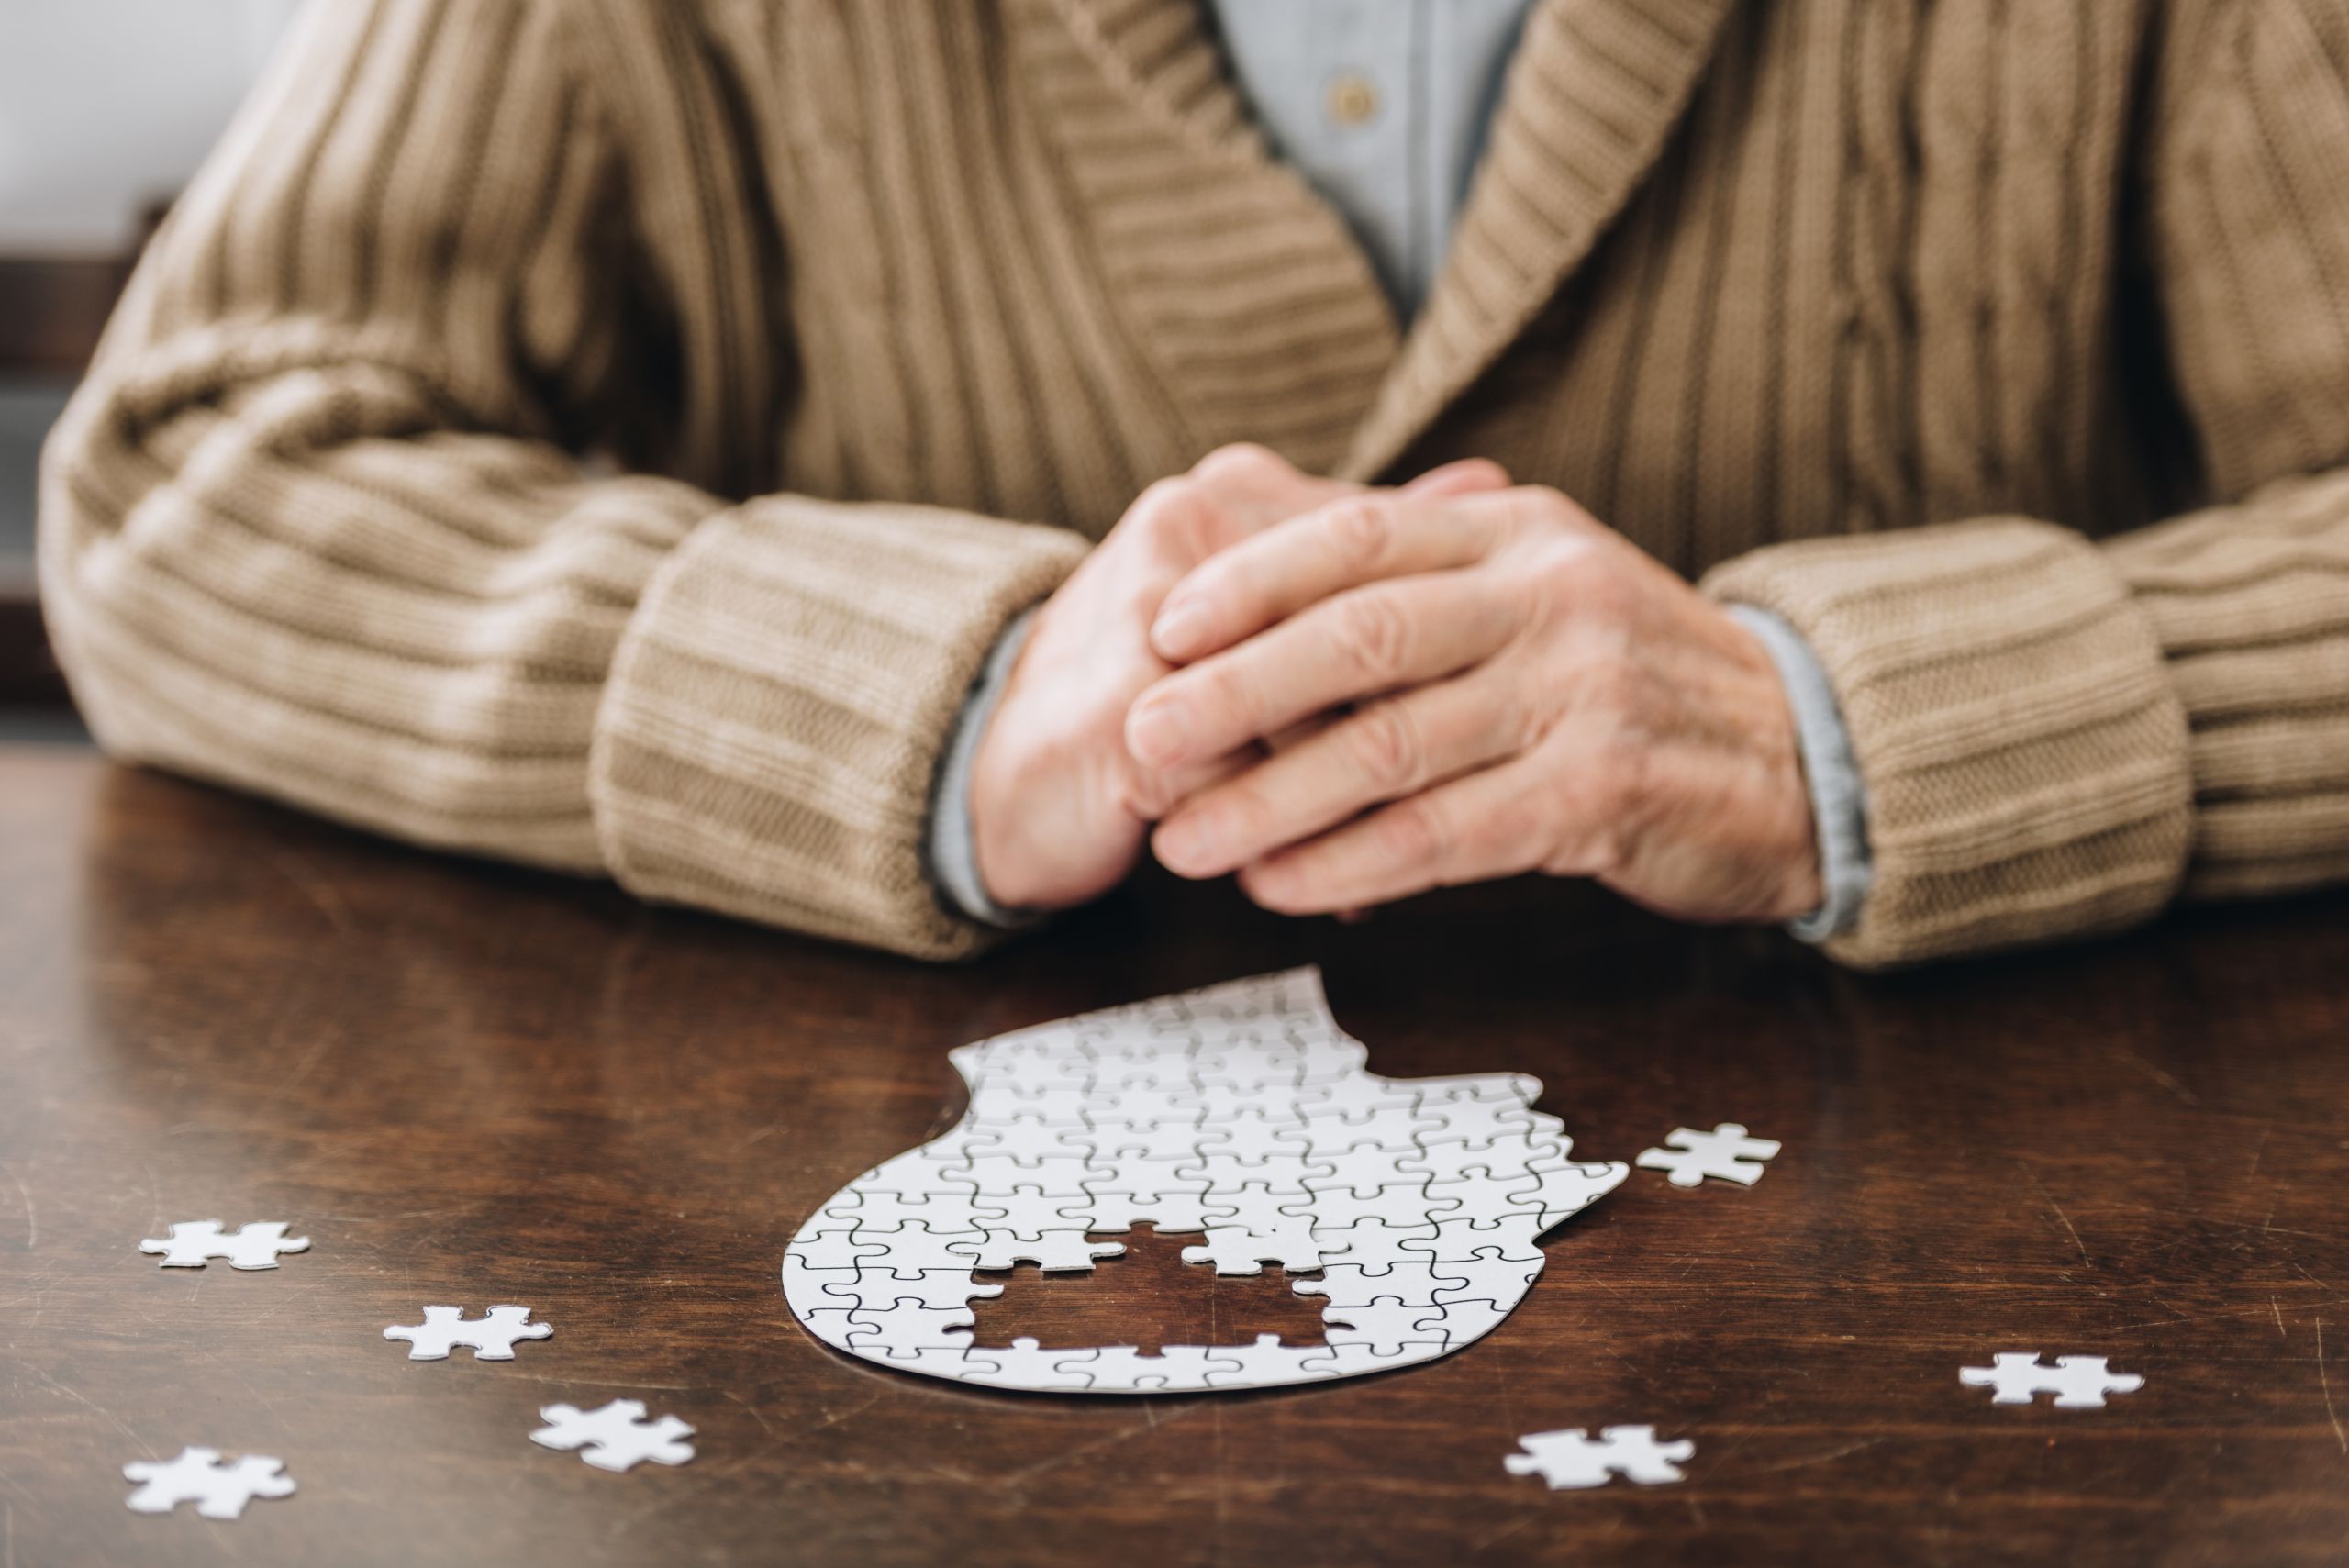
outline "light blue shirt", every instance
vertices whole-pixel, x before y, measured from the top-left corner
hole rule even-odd
[[[1347,220],[1404,320],[1416,315],[1441,264],[1484,145],[1505,73],[1533,0],[1214,0],[1212,7],[1235,78],[1273,151],[1297,170]]]
[[[1403,318],[1415,317],[1436,276],[1475,169],[1531,0],[1208,0],[1237,82],[1273,150],[1344,217]],[[1737,605],[1731,611],[1761,639],[1786,686],[1811,801],[1825,896],[1820,906],[1787,928],[1813,942],[1851,928],[1871,883],[1865,790],[1831,684],[1806,641],[1781,617]],[[973,918],[1009,927],[1030,917],[991,900],[977,872],[968,803],[971,760],[1029,628],[1024,616],[1005,632],[966,702],[940,768],[928,849],[933,877],[952,905]]]

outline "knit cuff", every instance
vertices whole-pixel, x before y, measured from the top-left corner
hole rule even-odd
[[[924,869],[924,832],[935,770],[962,701],[1005,625],[1071,573],[1087,547],[1073,533],[928,507],[765,496],[705,520],[652,577],[620,644],[597,716],[588,785],[606,866],[632,893],[930,958],[963,957],[994,934],[943,906]]]
[[[2158,911],[2176,891],[2188,853],[2192,800],[2185,718],[2151,629],[2108,561],[2080,534],[2023,518],[1997,518],[1892,534],[1809,540],[1768,548],[1717,567],[1701,584],[1711,595],[1777,613],[1809,642],[1833,685],[1866,792],[1875,881],[1854,928],[1824,945],[1837,960],[1867,969],[2045,941],[2124,927]]]
[[[980,742],[1003,696],[1037,614],[1032,608],[1019,615],[1000,634],[953,722],[939,769],[926,839],[926,865],[948,906],[982,924],[1008,930],[1026,928],[1046,917],[1047,911],[1017,909],[997,903],[988,891],[977,863],[975,827],[970,804],[970,790]]]

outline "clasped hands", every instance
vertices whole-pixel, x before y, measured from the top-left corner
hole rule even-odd
[[[969,795],[977,869],[992,897],[1011,907],[1059,908],[1097,897],[1125,878],[1148,843],[1163,865],[1187,878],[1232,874],[1260,906],[1291,914],[1356,911],[1432,887],[1534,872],[1596,878],[1639,903],[1687,919],[1779,921],[1808,912],[1821,897],[1812,818],[1789,707],[1774,663],[1751,630],[1554,490],[1519,485],[1481,460],[1446,465],[1397,489],[1372,489],[1308,475],[1259,447],[1214,452],[1187,474],[1152,485],[1039,612],[976,753]]]

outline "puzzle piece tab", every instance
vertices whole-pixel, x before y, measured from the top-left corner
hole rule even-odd
[[[1586,1429],[1572,1429],[1531,1434],[1519,1439],[1524,1452],[1506,1456],[1504,1465],[1512,1475],[1541,1474],[1552,1489],[1577,1489],[1605,1485],[1617,1474],[1640,1485],[1675,1483],[1686,1478],[1676,1466],[1694,1456],[1694,1441],[1685,1439],[1659,1444],[1653,1425],[1606,1427],[1595,1440],[1587,1437]]]
[[[215,1519],[237,1519],[252,1498],[283,1498],[295,1492],[295,1483],[284,1473],[284,1461],[269,1456],[245,1455],[232,1464],[223,1463],[217,1450],[187,1446],[170,1462],[135,1461],[123,1465],[125,1479],[140,1484],[126,1501],[130,1510],[149,1514],[168,1513],[182,1502],[195,1501],[200,1517]]]
[[[1992,1404],[2031,1404],[2038,1393],[2054,1393],[2056,1408],[2104,1407],[2107,1395],[2134,1392],[2144,1385],[2142,1375],[2108,1372],[2108,1358],[2070,1355],[2059,1357],[2053,1367],[2043,1365],[2039,1352],[2002,1352],[1995,1354],[1993,1367],[1963,1367],[1958,1373],[1962,1385],[1994,1388]]]
[[[1650,1148],[1640,1152],[1635,1162],[1641,1168],[1667,1170],[1673,1185],[1694,1188],[1709,1176],[1751,1186],[1764,1172],[1761,1162],[1775,1157],[1783,1146],[1777,1141],[1750,1137],[1744,1125],[1721,1122],[1710,1133],[1679,1127],[1665,1140],[1672,1148]]]
[[[466,1321],[462,1307],[454,1306],[425,1306],[422,1325],[385,1327],[384,1336],[386,1340],[409,1341],[408,1360],[417,1361],[447,1359],[456,1344],[473,1347],[476,1361],[509,1361],[515,1359],[514,1346],[518,1340],[544,1339],[553,1334],[550,1324],[528,1321],[529,1309],[523,1306],[492,1306],[482,1318]]]
[[[163,1256],[161,1267],[204,1267],[211,1258],[226,1259],[234,1269],[250,1271],[278,1268],[277,1256],[306,1251],[310,1244],[308,1238],[286,1238],[286,1222],[250,1222],[233,1234],[224,1234],[220,1220],[209,1220],[173,1223],[169,1239],[145,1239],[139,1243],[140,1252]]]
[[[693,1435],[695,1429],[672,1414],[648,1422],[646,1407],[637,1400],[618,1399],[584,1413],[568,1403],[543,1407],[539,1415],[548,1425],[529,1434],[531,1441],[560,1451],[581,1451],[581,1458],[590,1465],[611,1472],[624,1473],[644,1460],[673,1466],[686,1462],[695,1456],[694,1447],[684,1440]]]

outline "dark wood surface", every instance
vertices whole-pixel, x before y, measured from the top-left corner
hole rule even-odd
[[[1262,917],[1220,889],[1148,884],[977,965],[935,969],[632,903],[606,888],[413,852],[63,748],[0,752],[0,1543],[12,1564],[174,1562],[1438,1563],[2332,1563],[2349,1553],[2349,903],[2336,897],[2179,917],[2123,941],[1886,980],[1847,975],[1766,933],[1680,930],[1572,886],[1516,884],[1425,900],[1353,929]],[[776,1280],[784,1240],[841,1182],[952,1121],[952,1044],[1073,1011],[1310,960],[1324,964],[1335,1012],[1388,1075],[1524,1069],[1589,1157],[1628,1157],[1675,1126],[1740,1118],[1787,1147],[1758,1186],[1677,1190],[1646,1171],[1551,1238],[1549,1269],[1506,1325],[1460,1355],[1400,1373],[1299,1390],[1132,1400],[994,1394],[890,1373],[820,1347],[788,1317]],[[1081,1296],[1143,1340],[1282,1327],[1286,1303],[1144,1249],[1081,1284],[1024,1287],[989,1329],[1067,1324]],[[1553,1493],[1501,1467],[1522,1432],[1631,1421],[1696,1441],[1685,1485]],[[131,1515],[119,1465],[191,1444],[284,1456],[301,1490],[230,1523]],[[525,1440],[540,1404],[637,1396],[699,1429],[694,1463],[613,1476]],[[2010,1349],[2105,1354],[2148,1384],[2104,1410],[1996,1407],[1955,1373]],[[411,1363],[380,1331],[435,1302],[525,1302],[557,1329],[510,1363]],[[314,1245],[273,1273],[161,1271],[135,1246],[175,1219],[286,1218]]]

